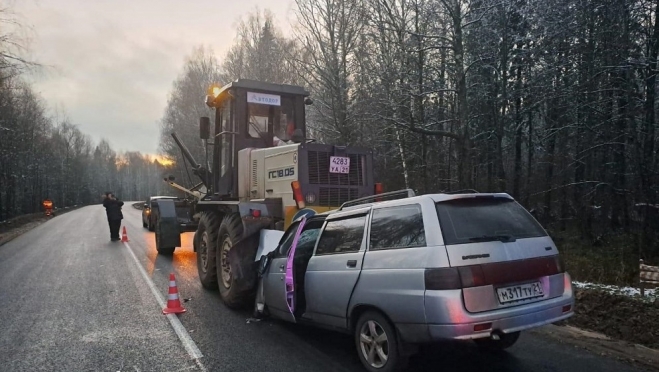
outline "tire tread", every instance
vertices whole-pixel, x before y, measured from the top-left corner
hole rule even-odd
[[[197,252],[197,263],[199,278],[203,287],[209,289],[217,289],[217,275],[215,255],[219,231],[219,216],[215,213],[206,211],[208,212],[202,212],[198,227],[197,234],[199,234],[199,242],[201,242],[203,232],[208,230],[208,245],[207,249],[208,269],[205,275],[203,273],[201,269],[201,264],[199,252]]]
[[[235,213],[225,215],[220,224],[216,247],[216,258],[217,262],[216,267],[216,271],[217,285],[219,289],[221,297],[226,306],[233,309],[244,308],[247,304],[248,297],[246,293],[242,293],[237,290],[233,286],[228,289],[221,283],[221,277],[218,271],[222,269],[220,264],[222,237],[226,234],[228,234],[232,243],[232,247],[236,245],[243,237],[243,229],[242,220],[239,214]]]

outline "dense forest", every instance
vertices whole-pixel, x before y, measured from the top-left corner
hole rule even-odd
[[[315,103],[308,111],[309,136],[327,143],[368,146],[375,149],[376,176],[389,190],[410,187],[421,193],[465,189],[510,193],[546,225],[573,258],[619,270],[615,280],[631,281],[639,258],[658,260],[657,229],[657,88],[656,77],[659,46],[658,0],[295,0],[297,21],[292,36],[283,36],[270,12],[256,11],[240,22],[232,49],[219,60],[203,47],[193,52],[175,85],[162,124],[161,145],[163,152],[182,161],[168,134],[173,129],[189,135],[184,140],[201,159],[203,148],[196,138],[197,117],[209,114],[201,99],[209,84],[243,78],[302,85],[311,92]]]
[[[20,33],[11,30],[17,21],[9,9],[2,9],[0,13],[0,222],[18,215],[41,211],[41,201],[46,198],[52,199],[56,208],[101,202],[101,193],[111,191],[124,200],[145,200],[150,193],[163,188],[162,173],[168,171],[156,161],[138,152],[118,153],[112,149],[108,141],[102,140],[96,144],[67,119],[50,113],[46,104],[34,91],[26,81],[25,75],[40,68],[37,63],[22,58],[24,50]]]
[[[308,107],[308,136],[326,143],[366,146],[375,149],[376,178],[388,189],[412,188],[420,194],[469,188],[484,192],[510,192],[548,228],[568,257],[592,268],[589,277],[615,271],[615,281],[631,281],[639,258],[659,261],[658,227],[657,58],[659,54],[658,0],[295,0],[295,19],[290,33],[284,34],[270,12],[255,10],[238,23],[233,46],[219,58],[209,48],[200,46],[190,54],[180,75],[174,82],[161,123],[161,154],[176,161],[172,171],[182,183],[191,183],[179,151],[168,134],[175,129],[199,160],[205,151],[197,135],[198,117],[211,114],[202,99],[209,85],[244,78],[301,85],[310,91],[315,104]],[[128,198],[140,198],[160,185],[163,168],[138,154],[116,154],[106,141],[95,145],[69,121],[48,116],[46,106],[22,79],[22,73],[35,66],[20,59],[11,35],[0,35],[0,204],[0,219],[35,210],[40,199],[48,195],[63,204],[90,203],[108,187]]]

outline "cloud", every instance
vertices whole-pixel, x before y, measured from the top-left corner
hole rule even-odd
[[[186,57],[195,46],[202,44],[212,47],[218,55],[223,55],[233,42],[235,21],[254,9],[260,2],[252,0],[238,2],[222,0],[209,1],[201,0],[186,2],[170,0],[143,0],[139,1],[117,0],[59,0],[56,5],[50,1],[20,1],[16,9],[32,27],[35,35],[31,44],[34,56],[39,62],[52,67],[46,69],[47,74],[33,77],[34,88],[42,95],[50,107],[62,107],[72,122],[97,141],[106,137],[116,150],[156,153],[159,139],[158,121],[162,116],[173,81],[180,73]],[[291,0],[272,0],[267,3],[279,18],[280,25],[286,25],[291,11]]]

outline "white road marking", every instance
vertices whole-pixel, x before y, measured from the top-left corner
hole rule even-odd
[[[203,357],[203,355],[182,324],[176,314],[168,314],[167,317],[171,325],[182,344],[190,356],[195,362],[201,371],[207,371],[199,359]],[[149,287],[160,307],[164,308],[166,305],[164,298],[156,288],[155,285],[135,255],[128,243],[124,242],[123,244],[125,245],[137,266],[143,278]]]
[[[199,367],[200,371],[204,372],[208,372],[207,371],[204,365],[202,364],[200,359],[195,359],[195,362],[198,367]]]

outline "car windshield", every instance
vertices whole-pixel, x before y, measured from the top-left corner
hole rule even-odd
[[[547,234],[535,219],[520,205],[513,200],[502,198],[462,198],[437,203],[436,207],[445,244],[450,245],[489,241],[511,242],[517,239],[546,236]]]

